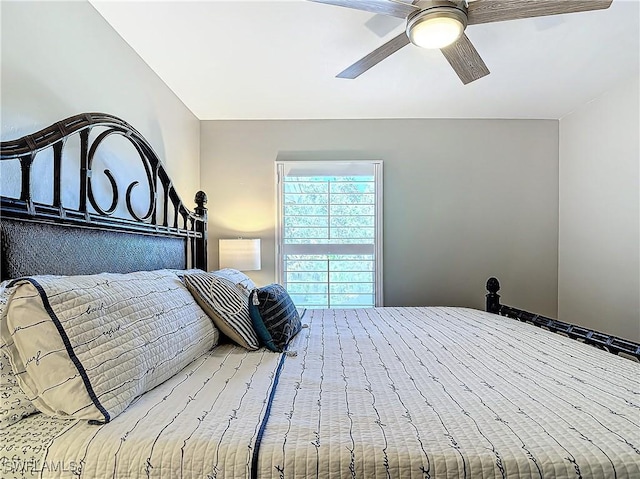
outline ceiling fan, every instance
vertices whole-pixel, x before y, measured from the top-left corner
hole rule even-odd
[[[613,0],[417,0],[410,2],[404,2],[397,0],[309,0],[314,2],[351,8],[400,18],[406,21],[406,30],[338,74],[338,78],[354,79],[389,56],[410,43],[425,48],[439,48],[463,83],[467,84],[489,74],[489,70],[471,42],[464,32],[468,25],[603,9],[609,8]]]

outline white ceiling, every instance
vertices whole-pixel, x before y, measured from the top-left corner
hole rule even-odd
[[[92,4],[199,119],[316,119],[363,118],[513,118],[558,119],[611,88],[615,83],[639,74],[640,50],[640,0],[615,0],[608,10],[470,26],[465,30],[492,73],[464,87],[440,52],[421,49],[410,44],[354,80],[334,78],[336,74],[403,30],[401,25],[382,39],[364,24],[375,15],[365,12],[301,0],[275,1],[114,1],[92,0]]]

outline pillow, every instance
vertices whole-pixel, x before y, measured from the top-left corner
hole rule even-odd
[[[8,356],[5,355],[6,344],[2,340],[0,343],[0,429],[7,427],[25,417],[38,412],[33,404],[21,389],[14,375]],[[6,305],[9,295],[9,291],[5,287],[6,281],[0,284],[0,318]]]
[[[255,284],[247,275],[243,273],[238,270],[230,268],[226,268],[218,270],[211,273],[226,279],[233,283],[248,297],[251,291],[256,288]]]
[[[0,429],[7,427],[30,415],[38,412],[38,411],[22,390],[19,385],[13,373],[11,365],[7,356],[0,350]]]
[[[251,291],[249,302],[249,311],[253,325],[261,341],[268,349],[278,352],[283,352],[290,340],[301,330],[301,321],[296,307],[284,287],[278,284],[273,284]]]
[[[259,345],[257,336],[253,328],[249,314],[247,297],[238,289],[234,283],[213,273],[198,273],[184,275],[184,282],[202,308],[207,312],[219,330],[237,344],[247,349],[252,350],[258,349]]]
[[[49,415],[67,418],[86,419],[96,423],[106,423],[118,415],[138,396],[165,381],[214,346],[218,340],[219,334],[206,314],[198,305],[175,273],[166,270],[123,274],[108,274],[63,277],[39,276],[15,280],[10,285],[15,286],[0,322],[0,336],[5,342],[19,384],[38,409]]]
[[[203,270],[194,268],[190,269],[185,269],[187,270],[181,269],[182,270],[177,269],[173,269],[167,270],[172,272],[177,275],[180,279],[181,280],[183,280],[184,276],[184,275],[188,274],[197,273],[203,272]]]

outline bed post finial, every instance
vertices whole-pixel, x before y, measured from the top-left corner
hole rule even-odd
[[[195,202],[197,206],[195,210],[196,214],[203,216],[206,212],[206,208],[207,207],[203,206],[207,204],[207,196],[205,192],[200,190],[196,193],[195,198]]]
[[[490,277],[486,283],[486,288],[488,292],[486,296],[486,311],[493,313],[498,314],[500,309],[500,295],[496,293],[500,290],[500,285],[498,279],[494,277]]]

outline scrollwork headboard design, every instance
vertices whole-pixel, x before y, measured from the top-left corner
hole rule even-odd
[[[2,279],[35,274],[90,274],[104,271],[123,272],[146,269],[174,268],[181,269],[191,267],[207,269],[207,221],[206,196],[202,191],[196,194],[196,209],[192,212],[183,204],[160,160],[147,140],[133,127],[117,117],[102,113],[84,113],[67,118],[33,134],[0,143],[0,161],[19,161],[21,183],[19,197],[2,196],[0,206],[2,238]],[[136,150],[145,173],[149,192],[148,207],[143,215],[137,214],[132,203],[132,192],[140,183],[134,180],[126,188],[124,198],[130,219],[113,215],[121,201],[120,187],[109,168],[102,171],[111,187],[111,202],[108,208],[102,208],[96,199],[92,180],[96,151],[105,139],[113,135],[118,135],[127,139]],[[70,208],[63,204],[62,195],[64,177],[61,172],[64,148],[68,138],[79,136],[80,147],[78,208]],[[32,165],[38,153],[49,149],[53,151],[53,192],[51,204],[34,201]]]

